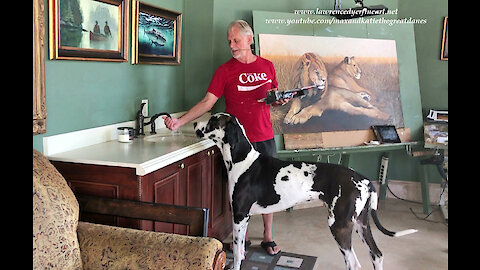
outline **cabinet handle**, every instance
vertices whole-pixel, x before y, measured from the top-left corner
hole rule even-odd
[[[210,154],[210,151],[207,151],[207,156],[210,156],[211,152]]]
[[[185,168],[185,164],[184,163],[180,163],[182,164],[178,165],[179,168],[184,169]]]
[[[211,153],[213,155],[215,153],[213,149],[212,148]]]

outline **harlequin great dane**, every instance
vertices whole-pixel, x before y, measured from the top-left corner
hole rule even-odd
[[[228,185],[233,222],[233,236],[234,270],[239,270],[241,262],[244,258],[244,247],[245,233],[251,215],[272,213],[287,209],[299,203],[316,200],[321,200],[328,205],[328,224],[344,258],[348,270],[357,270],[361,267],[351,244],[352,230],[355,229],[369,249],[373,265],[376,270],[383,270],[383,255],[376,245],[371,232],[368,215],[369,211],[375,223],[381,232],[387,235],[395,237],[417,232],[411,229],[399,232],[393,232],[386,229],[380,224],[376,213],[378,196],[372,183],[365,177],[351,169],[339,165],[324,163],[310,163],[298,161],[283,161],[257,152],[246,137],[243,127],[235,116],[225,113],[217,113],[205,122],[193,123],[197,137],[212,139],[221,151],[228,174]]]

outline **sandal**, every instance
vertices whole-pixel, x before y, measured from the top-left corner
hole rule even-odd
[[[273,241],[269,242],[263,242],[262,240],[261,245],[261,246],[265,251],[265,252],[271,256],[274,256],[281,252],[281,250],[280,249],[277,253],[271,254],[268,252],[268,248],[271,248],[273,252],[274,251],[274,247],[278,245]]]
[[[223,243],[223,249],[224,251],[233,252],[233,242],[229,242],[231,243]],[[251,246],[251,242],[252,241],[249,240],[245,241],[245,250],[247,250],[247,248]]]

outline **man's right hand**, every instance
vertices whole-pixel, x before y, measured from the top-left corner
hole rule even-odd
[[[168,118],[170,117],[164,116],[161,117],[164,119],[164,123],[167,128],[173,131],[177,130],[178,128],[182,126],[182,124],[180,120],[174,117]]]
[[[207,92],[204,98],[194,106],[186,113],[179,118],[172,117],[170,118],[163,116],[165,126],[169,129],[173,131],[177,130],[179,128],[185,124],[201,116],[211,109],[218,99],[213,93]]]

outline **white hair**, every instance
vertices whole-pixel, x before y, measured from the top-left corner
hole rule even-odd
[[[254,37],[253,31],[249,24],[246,21],[242,20],[236,20],[232,22],[229,25],[227,29],[227,34],[234,26],[238,26],[237,27],[243,35],[248,36],[248,35],[252,36],[252,44],[253,42],[253,35]]]

